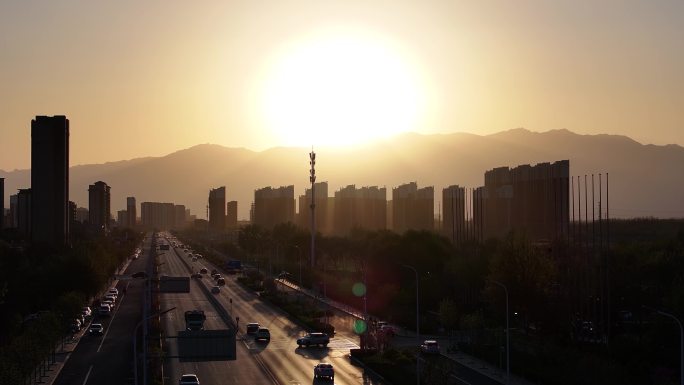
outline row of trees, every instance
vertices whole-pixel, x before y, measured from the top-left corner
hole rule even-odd
[[[22,383],[68,333],[68,325],[88,302],[92,298],[106,288],[116,269],[131,254],[142,239],[142,235],[128,230],[115,230],[107,236],[94,236],[77,239],[71,248],[60,250],[33,246],[21,247],[0,238],[0,329],[0,378],[0,383],[17,384]]]

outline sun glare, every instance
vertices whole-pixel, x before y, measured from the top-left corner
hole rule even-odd
[[[262,116],[271,131],[286,145],[343,145],[356,144],[406,131],[414,128],[421,112],[423,99],[415,71],[399,53],[393,50],[391,45],[379,39],[351,34],[338,34],[321,36],[294,44],[277,58],[263,82]]]

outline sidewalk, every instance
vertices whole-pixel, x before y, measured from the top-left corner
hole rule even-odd
[[[442,355],[487,377],[502,384],[506,384],[506,369],[504,364],[502,368],[482,360],[459,351],[452,353],[446,353],[446,347],[450,346],[451,342],[447,336],[439,336],[421,335],[421,340],[434,339],[440,343]],[[364,318],[362,312],[347,305],[327,298],[322,298],[316,293],[310,290],[302,288],[292,282],[282,279],[276,279],[276,282],[316,299],[349,315],[360,319]],[[405,346],[415,346],[415,332],[408,331],[404,329],[394,327],[399,331],[395,338],[404,340]],[[533,383],[526,380],[511,373],[509,385],[533,385]]]

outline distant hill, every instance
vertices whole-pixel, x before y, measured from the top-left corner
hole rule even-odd
[[[462,133],[425,135],[410,133],[351,149],[316,148],[318,181],[329,181],[329,194],[347,184],[385,186],[391,198],[391,188],[403,183],[417,181],[419,186],[435,186],[436,207],[443,187],[453,184],[475,187],[484,184],[484,171],[496,167],[570,159],[571,175],[610,173],[610,210],[613,217],[684,217],[684,171],[684,148],[676,145],[643,145],[627,137],[611,135],[579,135],[566,130],[555,130],[539,133],[520,128],[484,136]],[[259,152],[205,143],[164,156],[71,167],[70,197],[80,206],[88,206],[87,186],[101,179],[112,187],[112,212],[125,208],[125,196],[135,196],[138,201],[162,201],[185,205],[203,219],[209,188],[226,185],[228,200],[238,200],[240,218],[247,218],[255,189],[267,186],[295,185],[296,194],[302,194],[308,183],[308,148],[274,148]],[[7,172],[0,170],[0,175],[6,178],[5,200],[19,188],[30,187],[30,169]]]

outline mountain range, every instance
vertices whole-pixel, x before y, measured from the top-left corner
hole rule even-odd
[[[485,172],[491,168],[569,159],[572,176],[609,174],[609,208],[611,217],[684,217],[684,148],[677,145],[644,145],[624,136],[614,135],[582,135],[563,129],[538,133],[519,128],[488,135],[461,133],[423,135],[408,133],[352,148],[316,148],[316,181],[328,181],[330,197],[341,187],[352,184],[358,187],[374,185],[387,187],[389,200],[392,188],[404,183],[415,181],[419,187],[435,186],[435,207],[437,211],[443,187],[454,184],[470,187],[483,186]],[[258,152],[242,148],[234,148],[211,144],[201,144],[160,157],[149,157],[99,164],[72,166],[70,170],[70,199],[86,208],[88,204],[88,186],[100,179],[111,186],[111,202],[112,216],[125,207],[125,196],[136,196],[138,204],[145,201],[172,202],[185,205],[199,218],[204,218],[209,189],[226,185],[228,200],[238,200],[239,219],[247,219],[255,188],[294,184],[296,195],[302,194],[309,183],[309,148],[278,147]],[[0,176],[5,178],[5,208],[16,189],[30,187],[30,170],[0,171]]]

